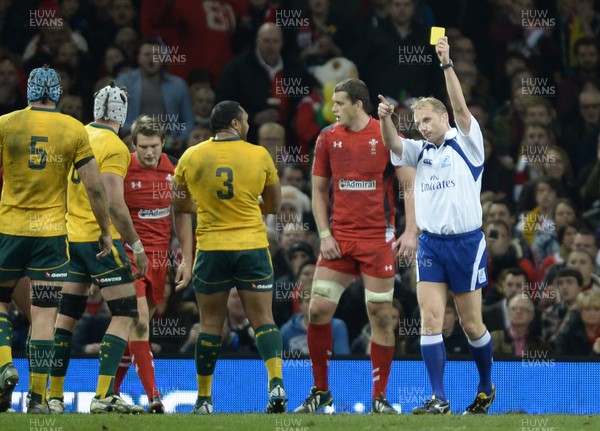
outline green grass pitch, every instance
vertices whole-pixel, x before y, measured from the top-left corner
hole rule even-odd
[[[395,431],[429,430],[434,431],[456,430],[499,431],[594,431],[600,429],[600,416],[502,414],[485,416],[418,416],[406,415],[389,416],[353,415],[348,414],[330,415],[321,414],[311,415],[217,414],[210,416],[195,416],[190,414],[140,415],[136,416],[112,414],[101,415],[75,414],[37,416],[14,413],[0,414],[0,429],[15,431],[148,431],[220,430],[225,431],[376,431],[388,430]]]

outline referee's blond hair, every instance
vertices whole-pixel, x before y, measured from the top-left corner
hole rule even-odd
[[[414,101],[411,105],[411,111],[415,112],[420,109],[425,108],[431,108],[435,112],[440,115],[447,113],[446,106],[439,100],[431,96],[429,97],[421,97]]]

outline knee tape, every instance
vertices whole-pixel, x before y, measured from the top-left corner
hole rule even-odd
[[[31,305],[42,308],[58,308],[61,296],[62,287],[60,286],[44,284],[31,284]]]
[[[12,300],[12,296],[14,289],[14,287],[10,287],[6,286],[8,287],[0,287],[0,302],[10,304]]]
[[[121,298],[108,301],[107,300],[107,304],[113,316],[120,316],[131,317],[136,319],[139,318],[139,315],[137,307],[137,300],[136,296],[128,296]]]
[[[393,298],[393,290],[383,293],[378,293],[365,289],[365,303],[372,302],[377,303],[392,302]]]
[[[86,310],[87,302],[88,297],[86,296],[64,293],[62,296],[59,307],[59,313],[66,316],[70,317],[76,320],[80,320]]]
[[[319,296],[337,304],[339,302],[340,298],[344,291],[344,287],[338,283],[332,281],[324,280],[314,280],[312,286],[312,295]]]

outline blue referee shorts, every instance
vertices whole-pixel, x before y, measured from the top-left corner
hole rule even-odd
[[[487,261],[486,243],[484,233],[479,230],[453,235],[442,235],[423,232],[419,237],[419,243],[417,251],[417,282],[421,281],[443,283],[447,283],[452,293],[473,291],[486,286],[488,282],[488,278],[486,265]]]

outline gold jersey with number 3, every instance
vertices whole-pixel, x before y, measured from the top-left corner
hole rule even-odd
[[[187,187],[197,206],[197,249],[206,251],[215,250],[249,250],[268,246],[266,231],[259,205],[258,199],[265,187],[277,183],[279,179],[273,160],[265,148],[238,139],[214,141],[212,138],[186,150],[176,168],[174,178],[176,182]]]
[[[4,181],[0,206],[0,233],[9,235],[35,237],[51,237],[67,234],[65,221],[67,181],[70,168],[94,156],[85,129],[79,121],[54,109],[29,107],[0,117],[0,155],[4,172]]]

